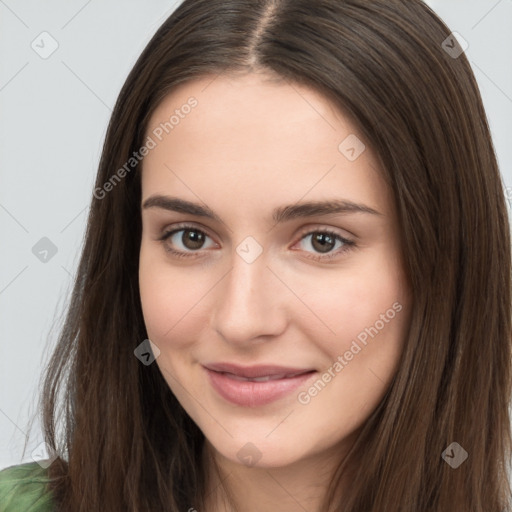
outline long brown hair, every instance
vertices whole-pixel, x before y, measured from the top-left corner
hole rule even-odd
[[[405,269],[412,288],[413,306],[409,334],[396,375],[376,412],[368,419],[350,455],[356,463],[352,483],[341,498],[335,497],[341,474],[334,474],[323,509],[350,512],[509,512],[511,493],[508,476],[511,447],[509,407],[511,399],[511,259],[509,224],[502,183],[479,89],[467,59],[446,25],[421,0],[185,0],[157,31],[140,56],[122,88],[110,120],[93,194],[83,249],[66,319],[46,373],[42,393],[42,410],[46,444],[61,455],[49,468],[50,484],[60,511],[185,511],[192,507],[204,511],[205,476],[201,456],[205,437],[177,401],[155,364],[144,366],[134,355],[134,349],[146,338],[138,287],[138,258],[141,239],[140,164],[114,177],[144,142],[148,119],[164,97],[177,85],[207,75],[263,70],[291,83],[303,84],[322,92],[354,122],[377,157],[394,198],[402,238]],[[441,456],[454,441],[468,453],[468,458],[456,469]]]

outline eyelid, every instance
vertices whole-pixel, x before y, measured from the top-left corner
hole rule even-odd
[[[304,235],[311,234],[311,232],[316,230],[321,231],[333,232],[342,238],[352,238],[356,241],[359,237],[353,233],[345,229],[340,228],[319,223],[313,223],[302,227],[297,235],[301,240]],[[208,227],[191,221],[174,224],[169,230],[164,228],[162,237],[181,229],[192,228],[197,230],[203,232],[211,238],[213,239],[217,238],[211,234]],[[343,231],[348,234],[346,235],[339,231]]]
[[[158,236],[157,240],[161,240],[164,238],[169,236],[177,231],[185,230],[187,229],[196,230],[204,233],[214,241],[216,237],[211,234],[208,228],[203,225],[200,225],[193,222],[181,222],[183,223],[178,223],[162,230],[162,234]]]
[[[337,240],[341,240],[346,247],[326,254],[305,252],[311,255],[307,258],[319,261],[326,260],[340,256],[348,249],[357,247],[356,242],[351,237],[347,237],[339,232],[340,228],[329,227],[324,225],[316,224],[302,227],[298,235],[294,238],[298,237],[296,241],[293,243],[292,247],[296,245],[309,236],[315,233],[325,233],[334,235]],[[193,222],[184,222],[174,225],[168,229],[164,229],[163,233],[158,237],[158,241],[162,242],[164,245],[169,238],[177,232],[189,229],[201,232],[210,238],[218,245],[214,237],[209,234],[209,230],[201,225],[199,227]],[[170,249],[166,248],[166,251],[176,254],[180,254],[184,257],[189,257],[191,258],[200,257],[202,252],[210,249],[200,249],[196,251],[185,251]],[[357,239],[357,236],[351,235]]]
[[[314,231],[325,232],[331,232],[336,234],[342,238],[351,240],[355,242],[359,237],[356,235],[345,229],[340,228],[319,223],[315,223],[313,224],[309,224],[301,229],[298,236],[302,237],[303,235],[310,234]],[[348,233],[343,235],[343,232]]]

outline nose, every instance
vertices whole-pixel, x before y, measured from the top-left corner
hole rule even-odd
[[[267,261],[265,253],[261,254],[255,261],[250,262],[246,261],[235,252],[232,259],[232,268],[217,286],[212,321],[213,327],[226,342],[237,346],[250,345],[259,342],[267,341],[284,332],[287,322],[287,305],[292,299],[293,295],[276,275],[272,263]]]

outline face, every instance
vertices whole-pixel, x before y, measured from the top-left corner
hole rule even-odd
[[[143,223],[139,275],[141,300],[148,336],[160,352],[155,362],[172,391],[219,456],[236,463],[271,468],[334,453],[361,427],[383,397],[395,373],[407,332],[410,304],[400,256],[398,228],[391,197],[375,159],[354,126],[325,98],[310,88],[269,80],[262,75],[209,77],[176,87],[153,113],[146,133],[148,150],[143,162],[141,212]]]

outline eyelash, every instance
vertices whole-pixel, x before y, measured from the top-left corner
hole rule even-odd
[[[312,256],[308,256],[308,258],[318,261],[322,261],[329,260],[351,250],[356,247],[355,241],[344,238],[335,232],[323,229],[314,229],[301,234],[301,237],[299,241],[301,241],[308,236],[318,233],[326,234],[337,240],[341,241],[344,245],[343,247],[331,253],[318,257]],[[170,231],[165,232],[158,240],[163,244],[165,251],[171,254],[175,257],[182,258],[193,258],[198,257],[199,250],[188,253],[170,248],[166,243],[167,239],[176,233],[182,231],[194,231],[202,234],[210,238],[208,234],[192,225],[184,224],[176,227]]]

